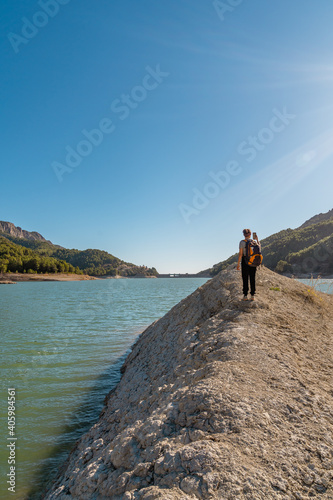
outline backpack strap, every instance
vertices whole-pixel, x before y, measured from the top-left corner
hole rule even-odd
[[[245,240],[247,239],[244,240],[246,244],[245,249],[245,257],[249,257],[249,251],[248,249],[250,244],[252,240]]]

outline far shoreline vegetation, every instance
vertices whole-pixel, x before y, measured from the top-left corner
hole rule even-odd
[[[104,251],[92,249],[81,251],[74,249],[67,249],[56,246],[49,242],[45,241],[38,241],[18,238],[2,233],[0,236],[0,274],[15,274],[19,273],[32,275],[55,274],[61,273],[68,274],[85,275],[97,277],[104,277],[108,276],[113,277],[119,276],[124,277],[132,277],[136,276],[149,277],[157,276],[158,274],[155,268],[149,268],[145,266],[138,266],[121,260]]]

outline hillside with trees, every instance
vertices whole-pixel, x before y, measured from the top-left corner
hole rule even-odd
[[[36,273],[70,273],[83,274],[79,268],[73,266],[64,260],[60,260],[49,256],[44,256],[33,250],[16,244],[10,241],[4,237],[0,237],[0,272],[3,273]]]
[[[264,258],[263,262],[265,266],[274,271],[284,274],[290,274],[299,275],[316,273],[324,276],[333,274],[333,209],[325,214],[320,214],[307,221],[298,228],[294,229],[287,229],[281,231],[261,240],[262,251]],[[197,274],[199,275],[205,273],[213,276],[231,264],[237,262],[238,258],[238,252],[225,260],[215,265],[212,268]]]
[[[126,277],[155,276],[159,275],[156,269],[125,262],[105,251],[94,249],[89,249],[81,251],[76,249],[67,249],[48,241],[36,232],[30,233],[15,227],[12,223],[5,223],[0,221],[0,243],[0,272],[58,273],[58,272],[86,274],[92,276],[113,276],[118,275]],[[19,236],[24,233],[24,238]]]

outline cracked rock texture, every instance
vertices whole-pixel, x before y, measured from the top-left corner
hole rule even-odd
[[[141,334],[125,362],[121,381],[108,396],[99,420],[77,443],[60,472],[57,480],[44,499],[124,499],[128,500],[227,499],[333,499],[333,358],[332,353],[333,297],[318,292],[292,279],[284,278],[262,267],[257,274],[257,298],[255,302],[241,302],[241,274],[234,269],[227,269],[199,288]]]

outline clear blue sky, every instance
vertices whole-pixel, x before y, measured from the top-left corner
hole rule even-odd
[[[237,251],[242,229],[249,226],[262,238],[287,227],[297,227],[312,215],[332,209],[333,97],[333,5],[331,0],[230,1],[228,11],[220,4],[202,0],[99,0],[23,1],[3,0],[1,7],[1,132],[2,148],[0,218],[31,231],[35,229],[53,242],[69,248],[97,248],[105,250],[127,261],[156,267],[160,272],[196,272],[213,265]]]

